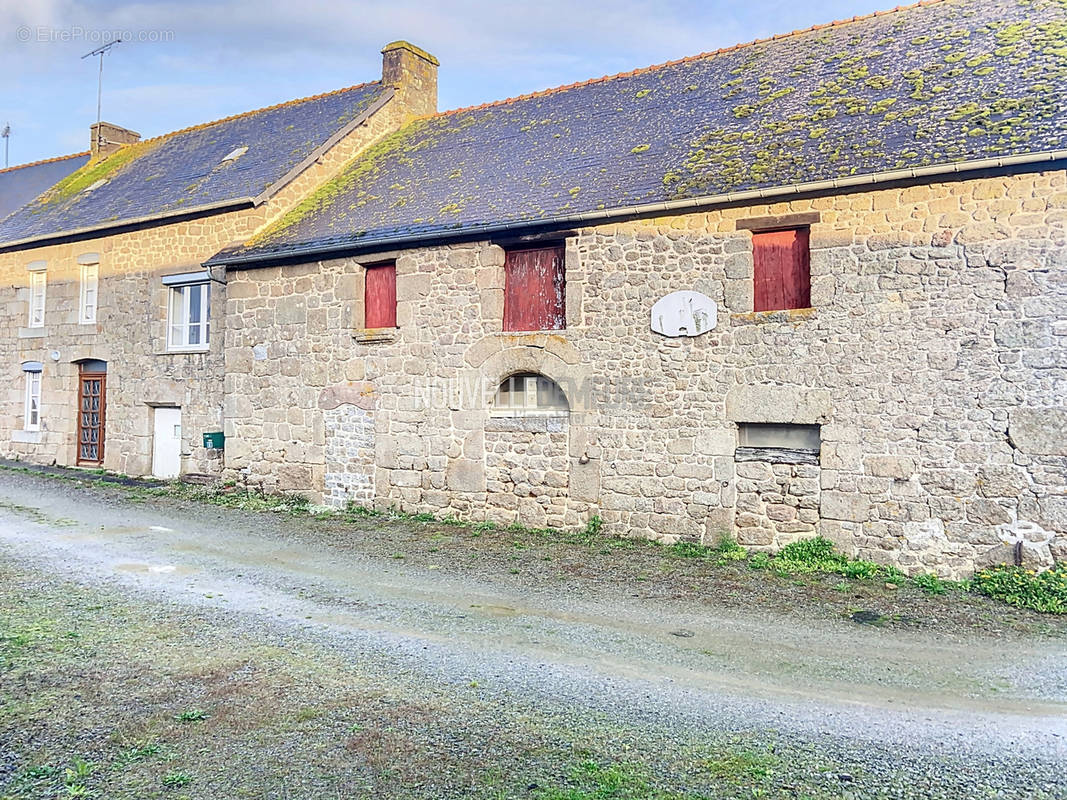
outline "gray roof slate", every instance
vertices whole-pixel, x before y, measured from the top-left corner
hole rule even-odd
[[[579,214],[890,172],[1061,150],[1067,143],[1067,2],[1063,0],[939,0],[832,24],[603,79],[421,119],[359,156],[339,177],[248,244],[220,253],[208,263],[242,263],[303,253],[369,249],[432,237],[454,237],[499,227],[533,227]]]
[[[275,190],[290,171],[314,154],[317,148],[393,91],[376,81],[207,123],[123,147],[102,160],[92,161],[0,222],[0,247],[27,240],[50,239],[85,230],[104,229],[132,222],[251,201]],[[240,146],[249,148],[239,158],[223,163],[223,158]]]
[[[89,152],[75,154],[8,168],[0,170],[0,220],[35,198],[47,189],[84,165],[89,159]]]

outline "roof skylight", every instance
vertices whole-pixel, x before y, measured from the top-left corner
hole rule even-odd
[[[249,150],[248,146],[242,146],[234,149],[223,158],[220,163],[225,163],[236,160],[245,154]]]

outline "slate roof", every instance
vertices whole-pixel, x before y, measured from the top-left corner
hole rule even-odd
[[[1058,150],[1067,138],[1067,4],[1062,0],[939,0],[822,26],[629,73],[419,120],[361,156],[339,177],[246,246],[221,253],[208,263],[231,263],[303,253],[364,249],[485,230],[536,225],[585,213],[936,165]]]
[[[51,238],[86,229],[107,228],[136,220],[181,214],[230,203],[247,203],[279,189],[288,173],[314,155],[326,141],[392,94],[392,89],[375,82],[283,104],[192,127],[121,148],[103,160],[92,161],[41,196],[0,222],[0,246],[28,239]],[[222,159],[239,147],[249,148],[241,157],[222,164]],[[85,191],[103,179],[107,182]]]
[[[29,202],[50,187],[84,165],[89,159],[89,152],[85,152],[3,169],[0,169],[0,220]]]

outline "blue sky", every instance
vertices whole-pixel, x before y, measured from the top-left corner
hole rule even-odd
[[[545,0],[538,2],[455,2],[416,0],[368,0],[364,2],[227,0],[0,0],[0,126],[11,124],[10,159],[12,165],[88,149],[89,125],[96,120],[97,60],[78,58],[119,31],[131,37],[105,58],[103,118],[151,136],[232,114],[379,78],[381,46],[405,38],[440,58],[439,106],[443,111],[627,70],[891,6],[888,0],[828,0],[819,3],[790,0],[673,0],[661,3],[633,0]]]

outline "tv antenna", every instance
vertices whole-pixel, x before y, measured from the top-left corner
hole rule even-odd
[[[9,167],[9,154],[8,150],[9,144],[9,140],[11,133],[11,129],[9,124],[5,124],[2,130],[0,130],[0,135],[4,140],[5,162],[5,168]]]
[[[99,56],[98,95],[97,120],[96,131],[96,144],[98,151],[103,143],[102,139],[101,124],[102,86],[103,63],[104,57],[114,46],[124,41],[120,38],[105,44],[82,56],[81,59],[88,58],[94,56]]]

